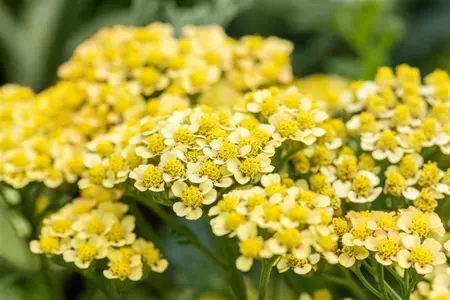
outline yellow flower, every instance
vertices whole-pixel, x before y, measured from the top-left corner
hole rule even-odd
[[[172,185],[171,189],[176,198],[180,198],[181,201],[177,202],[173,205],[173,210],[178,216],[185,217],[190,220],[195,220],[201,217],[202,213],[203,213],[202,208],[203,205],[209,205],[216,201],[217,193],[212,182],[209,180],[203,182],[198,186],[188,186],[185,182],[181,181],[177,181]]]
[[[105,257],[108,253],[108,244],[105,238],[97,236],[93,236],[86,240],[75,238],[71,241],[72,248],[64,251],[63,257],[66,262],[74,262],[77,267],[81,269],[85,269],[88,268],[94,259],[101,259]]]
[[[141,238],[138,238],[132,245],[132,249],[137,253],[141,255],[143,260],[154,272],[161,273],[167,269],[168,265],[168,261],[162,258],[160,251],[156,248],[152,242],[148,242]]]
[[[402,238],[402,242],[405,248],[398,253],[398,262],[401,267],[407,269],[413,266],[418,274],[427,274],[432,272],[434,266],[445,263],[446,258],[444,253],[440,252],[442,245],[434,239],[430,238],[425,239],[422,243],[419,237],[415,235],[408,235]]]

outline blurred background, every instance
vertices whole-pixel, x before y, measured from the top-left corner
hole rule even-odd
[[[76,46],[103,26],[118,24],[145,25],[155,21],[169,22],[178,30],[186,24],[219,24],[225,27],[228,34],[234,37],[250,34],[275,35],[292,41],[296,45],[292,58],[295,75],[302,76],[317,73],[337,74],[351,78],[371,79],[379,66],[406,63],[419,67],[424,74],[436,68],[450,70],[450,0],[0,0],[0,84],[18,83],[30,86],[36,91],[43,90],[55,81],[57,67],[68,59]],[[30,230],[29,225],[10,211],[5,210],[0,206],[0,299],[56,299],[44,287],[43,278],[38,275],[39,257],[30,253],[27,245],[20,236],[25,236]],[[177,271],[167,276],[157,276],[149,279],[153,284],[144,283],[130,292],[128,299],[156,299],[151,297],[169,289],[170,295],[164,294],[164,299],[201,299],[220,299],[206,296],[207,291],[221,289],[223,284],[218,272],[209,262],[190,247],[179,246],[174,233],[164,233],[163,252]],[[90,294],[89,284],[74,272],[57,268],[55,288],[68,299],[102,299],[102,294]],[[206,243],[211,238],[208,228],[200,224],[188,223]],[[310,289],[324,287],[323,279],[311,280],[301,288]],[[285,288],[274,274],[273,285]],[[199,276],[199,265],[206,276]]]
[[[116,24],[145,25],[154,21],[161,21],[173,24],[178,29],[187,24],[219,24],[225,27],[229,35],[237,37],[248,34],[275,35],[291,40],[295,45],[293,60],[295,75],[302,76],[318,72],[333,73],[353,78],[371,78],[379,64],[395,65],[401,63],[408,63],[419,67],[425,73],[435,68],[450,69],[450,0],[444,0],[157,0],[0,0],[0,84],[13,82],[28,85],[38,92],[55,81],[57,66],[69,58],[76,45],[103,26]]]

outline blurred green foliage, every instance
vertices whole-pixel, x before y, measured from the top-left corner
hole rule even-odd
[[[299,76],[317,72],[335,73],[353,78],[371,78],[379,64],[393,65],[405,62],[420,67],[425,73],[437,67],[450,69],[450,0],[444,0],[158,0],[0,0],[0,83],[12,82],[26,84],[39,91],[51,84],[55,79],[57,66],[68,59],[76,45],[103,26],[116,24],[143,25],[156,21],[172,23],[178,31],[185,24],[222,24],[233,37],[248,34],[275,35],[291,40],[296,46],[293,58],[294,72]]]

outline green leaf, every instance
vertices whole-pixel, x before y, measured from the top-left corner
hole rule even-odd
[[[8,210],[0,209],[0,256],[23,271],[30,272],[38,270],[38,263],[37,256],[31,253],[27,244],[24,239],[20,238],[15,228],[15,225],[11,219],[12,218],[17,218],[17,216],[13,216]]]

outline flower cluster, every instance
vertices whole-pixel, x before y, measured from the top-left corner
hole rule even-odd
[[[135,217],[128,213],[128,205],[118,201],[121,196],[121,192],[117,190],[107,190],[100,188],[90,188],[83,191],[81,196],[43,220],[42,226],[38,240],[34,240],[29,243],[32,253],[51,255],[60,255],[66,263],[72,263],[80,269],[87,269],[98,260],[107,260],[108,269],[103,271],[104,276],[110,279],[131,280],[141,280],[145,269],[149,269],[155,272],[163,272],[168,266],[167,260],[163,259],[160,252],[153,243],[140,238],[136,238],[135,230]]]
[[[236,113],[225,110],[214,111],[207,107],[200,107],[178,111],[166,116],[155,117],[146,116],[136,125],[119,125],[106,134],[95,139],[87,145],[88,151],[84,161],[87,169],[79,183],[81,189],[96,185],[111,188],[125,181],[129,178],[133,179],[135,188],[142,192],[148,191],[166,193],[170,191],[170,195],[174,202],[173,208],[177,215],[192,219],[198,219],[202,214],[202,207],[213,203],[217,197],[217,192],[233,185],[243,185],[259,181],[261,175],[275,170],[270,161],[277,151],[281,152],[284,141],[302,141],[299,145],[312,143],[325,132],[319,126],[328,116],[294,88],[283,90],[272,88],[249,93],[245,97],[248,103]]]
[[[422,281],[417,284],[417,288],[411,296],[411,300],[420,300],[443,299],[450,299],[450,269],[448,265],[445,265],[445,267],[438,268],[435,273],[431,274],[430,278]]]
[[[378,162],[386,159],[391,163],[398,163],[406,153],[424,153],[428,149],[446,155],[450,154],[450,89],[448,72],[437,70],[426,76],[423,85],[418,69],[405,65],[401,65],[396,68],[395,73],[389,67],[380,67],[374,81],[356,82],[352,84],[353,96],[345,109],[347,113],[354,114],[346,124],[351,135],[358,139],[361,149],[371,154]]]
[[[443,224],[437,213],[423,212],[411,206],[406,209],[401,209],[397,211],[363,211],[359,212],[351,211],[347,213],[345,217],[338,217],[333,219],[331,229],[339,238],[339,246],[336,250],[339,263],[347,268],[353,266],[357,260],[366,260],[371,253],[377,262],[384,266],[397,266],[403,269],[414,268],[418,274],[427,274],[432,272],[434,267],[445,263],[446,259],[439,237],[443,236],[445,232]]]
[[[359,279],[372,275],[380,287],[384,286],[384,269],[388,270],[406,294],[422,279],[413,295],[417,299],[443,299],[449,295],[448,274],[439,270],[446,261],[445,250],[450,256],[450,242],[444,239],[449,224],[450,170],[447,163],[450,152],[450,81],[447,71],[437,70],[421,79],[418,69],[403,64],[395,68],[380,67],[373,81],[352,81],[342,78],[317,75],[295,81],[293,87],[289,56],[293,49],[291,43],[274,37],[248,36],[233,40],[218,26],[184,27],[178,38],[169,24],[155,23],[145,27],[117,26],[101,30],[79,46],[70,60],[59,68],[57,84],[37,94],[22,86],[8,85],[0,88],[0,181],[18,190],[32,182],[44,183],[44,195],[64,182],[73,183],[74,195],[81,195],[43,220],[38,239],[29,244],[33,252],[54,256],[81,269],[100,269],[107,278],[140,280],[148,269],[163,273],[168,264],[154,244],[135,235],[135,219],[121,199],[125,193],[128,201],[140,200],[177,230],[185,225],[170,219],[158,203],[170,206],[177,216],[190,220],[208,219],[213,233],[227,243],[237,241],[240,253],[234,264],[240,271],[249,271],[255,261],[263,261],[264,277],[274,264],[280,273],[291,270],[298,274],[306,274],[326,266],[332,270],[353,271]],[[396,289],[376,291],[369,281],[360,280],[368,290],[381,298],[388,294],[395,297]],[[194,239],[196,246],[221,266],[223,262]],[[331,294],[323,290],[314,292],[312,299],[331,299]],[[180,233],[192,238],[196,234],[183,227]],[[312,298],[304,293],[302,300]]]
[[[58,73],[61,79],[81,81],[107,82],[113,86],[129,83],[141,94],[147,97],[153,97],[162,92],[175,93],[181,95],[198,95],[220,81],[228,81],[236,90],[247,90],[266,85],[280,83],[284,84],[293,80],[289,57],[294,48],[289,41],[273,37],[265,39],[259,36],[247,36],[237,40],[227,36],[220,26],[207,26],[203,27],[187,26],[182,29],[180,38],[176,38],[171,24],[153,23],[145,27],[117,26],[103,29],[77,47],[73,56],[69,61],[61,66]]]
[[[94,137],[104,133],[113,125],[141,117],[145,111],[145,102],[143,98],[136,95],[127,87],[112,89],[107,84],[82,84],[62,81],[35,96],[29,89],[18,86],[8,85],[2,88],[0,94],[0,117],[1,121],[0,142],[0,179],[15,188],[21,188],[32,182],[42,182],[50,188],[55,188],[63,182],[73,183],[78,179],[84,169],[82,156],[85,144]]]
[[[243,271],[249,271],[255,259],[281,258],[277,261],[277,267],[280,272],[284,272],[290,269],[299,274],[305,274],[313,270],[320,259],[320,252],[333,249],[335,244],[330,235],[324,234],[322,228],[326,229],[332,220],[333,210],[330,206],[330,197],[297,187],[293,181],[288,178],[283,179],[277,174],[262,175],[261,185],[246,189],[232,191],[223,195],[221,200],[209,210],[209,215],[213,217],[210,222],[214,234],[221,236],[237,237],[239,241],[240,256],[236,261],[237,268]]]

